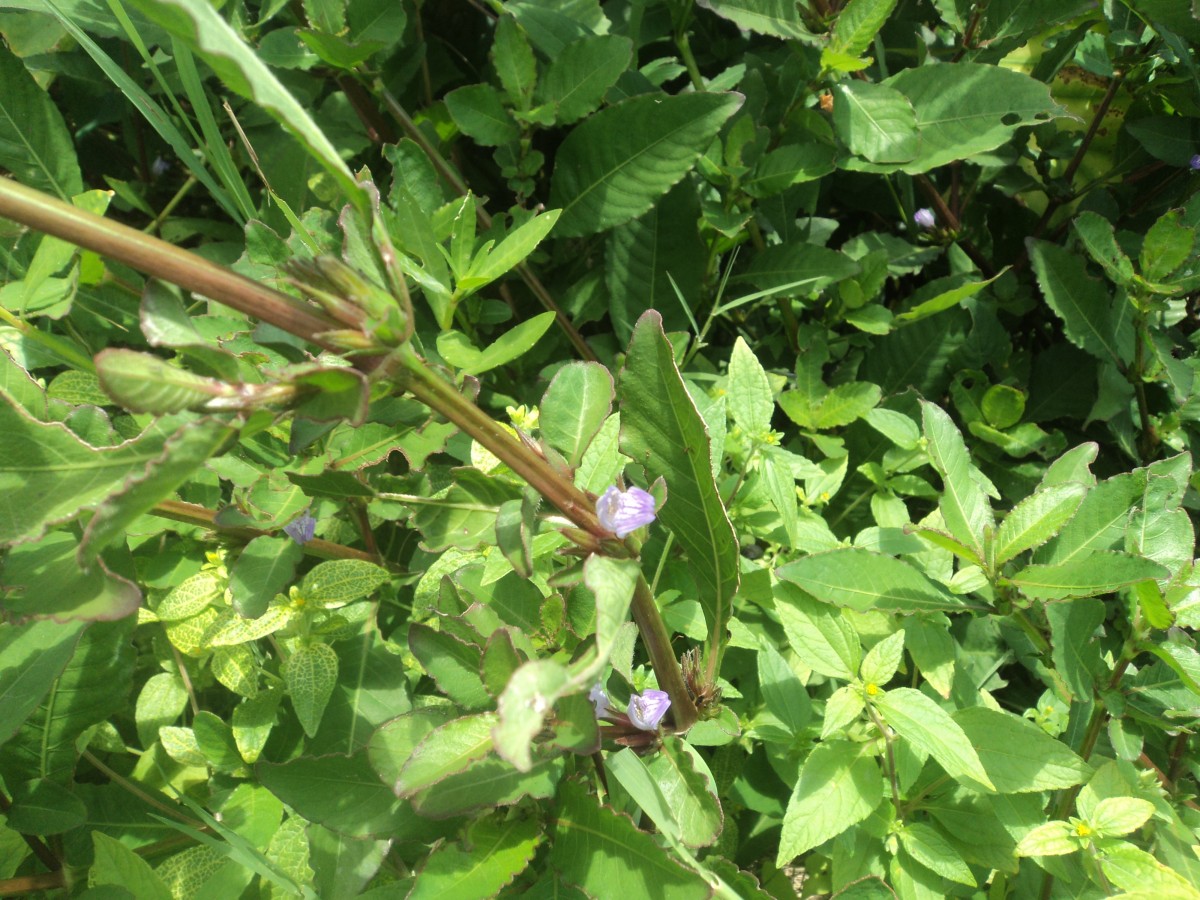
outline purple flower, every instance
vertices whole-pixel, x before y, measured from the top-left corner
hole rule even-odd
[[[314,517],[306,513],[284,526],[283,530],[299,544],[303,545],[312,540],[314,535],[316,521]]]
[[[630,721],[637,728],[648,731],[656,731],[662,719],[672,704],[668,695],[665,691],[649,689],[638,695],[633,695],[630,700],[627,713]]]
[[[610,709],[608,697],[598,682],[590,691],[588,697],[594,706],[597,719],[605,718],[609,715]]]
[[[916,211],[913,218],[916,225],[925,230],[932,230],[936,225],[936,216],[930,208],[921,208]]]
[[[633,487],[623,492],[611,485],[597,501],[596,512],[601,525],[619,538],[623,538],[638,528],[652,523],[655,519],[655,499],[650,493],[637,487]]]
[[[1197,171],[1200,170],[1200,153],[1192,156],[1189,162],[1190,169],[1193,171]]]

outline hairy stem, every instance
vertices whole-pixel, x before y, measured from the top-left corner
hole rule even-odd
[[[197,255],[117,222],[89,213],[7,178],[0,178],[0,216],[91,250],[267,322],[320,346],[330,347],[321,338],[322,334],[341,327],[303,302],[229,270]]]

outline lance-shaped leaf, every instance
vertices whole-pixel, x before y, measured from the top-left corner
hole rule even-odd
[[[824,602],[862,612],[875,608],[907,611],[962,610],[966,605],[965,601],[934,582],[910,564],[899,559],[859,548],[845,548],[807,556],[793,561],[777,569],[778,576],[799,586],[811,595]]]
[[[365,205],[365,195],[337,150],[305,109],[212,6],[192,3],[188,0],[134,0],[134,5],[149,18],[179,39],[208,64],[228,88],[253,101],[292,134],[306,151],[334,177],[346,197]]]
[[[1001,524],[996,538],[994,550],[996,566],[1001,566],[1022,552],[1041,545],[1050,540],[1077,511],[1087,492],[1087,486],[1078,482],[1068,482],[1043,488],[1021,501],[1010,511]]]
[[[0,624],[0,657],[5,660],[4,668],[0,670],[0,745],[9,739],[42,701],[72,656],[84,625],[80,622],[62,623],[31,620],[18,625],[8,623]]]
[[[483,819],[470,826],[463,844],[444,843],[434,849],[419,870],[412,892],[406,896],[418,900],[457,897],[493,897],[527,867],[543,837],[537,817],[501,819]]]
[[[575,362],[565,366],[556,373],[545,393],[539,408],[540,414],[539,423],[543,439],[552,447],[562,453],[570,465],[578,466],[584,453],[610,413],[614,390],[612,375],[601,364],[588,362]]]
[[[980,483],[985,478],[972,463],[961,434],[945,411],[932,403],[922,402],[922,422],[932,464],[942,477],[944,488],[939,506],[950,533],[982,558],[984,529],[995,526],[991,507]]]
[[[663,900],[703,900],[711,896],[710,888],[700,876],[684,868],[659,846],[651,835],[639,830],[628,817],[601,806],[583,787],[568,782],[560,789],[554,845],[548,861],[569,881],[582,887],[589,896],[608,896],[616,884],[630,897],[654,897]]]
[[[132,412],[164,414],[199,408],[215,400],[232,400],[238,396],[238,387],[219,380],[199,375],[180,368],[152,355],[124,349],[103,350],[96,358],[97,373],[103,390],[117,403]]]
[[[52,194],[66,201],[82,190],[82,180],[71,137],[61,114],[47,93],[40,87],[15,54],[0,45],[0,82],[6,86],[0,99],[0,166],[21,182]]]
[[[393,787],[397,796],[405,797],[437,783],[449,776],[461,771],[473,762],[486,756],[493,748],[492,728],[496,723],[495,713],[481,713],[455,719],[433,730],[419,742],[401,770]]]
[[[68,521],[124,489],[130,476],[147,470],[163,452],[166,443],[186,420],[178,418],[159,420],[136,439],[112,447],[96,448],[88,445],[63,424],[38,422],[4,398],[0,398],[0,545],[35,539],[50,525]]]
[[[1111,592],[1143,580],[1169,578],[1170,570],[1151,560],[1116,551],[1101,551],[1091,555],[1056,564],[1030,566],[1013,575],[1011,580],[1027,597],[1050,600],[1094,596]]]
[[[965,732],[944,709],[926,695],[912,688],[898,688],[883,693],[874,699],[874,704],[886,722],[917,749],[932,756],[950,776],[958,780],[969,779],[966,783],[974,788],[974,781],[990,790],[996,789]]]
[[[640,216],[688,172],[727,119],[741,106],[742,96],[732,93],[694,93],[677,95],[653,94],[636,96],[591,116],[569,134],[557,152],[549,205],[563,209],[556,234],[565,237],[593,234]]]
[[[336,652],[327,644],[318,641],[296,650],[286,662],[283,671],[293,706],[306,734],[311,738],[317,732],[326,706],[337,682],[338,668],[338,658]]]
[[[144,468],[130,473],[128,481],[101,504],[87,526],[79,550],[79,561],[86,566],[91,565],[106,546],[125,534],[127,526],[137,518],[151,510],[158,502],[171,495],[193,475],[211,457],[219,453],[235,431],[229,424],[214,418],[204,418],[186,424],[166,441],[160,454]]]
[[[69,620],[116,620],[132,614],[141,602],[142,593],[134,583],[110,572],[101,559],[85,570],[78,563],[79,541],[70,531],[59,531],[47,535],[35,543],[22,544],[10,550],[0,570],[0,581],[10,592],[4,602],[5,611],[17,616],[51,617],[62,622]]]
[[[717,651],[739,581],[738,545],[733,528],[717,490],[711,466],[708,431],[686,389],[657,313],[649,310],[637,323],[618,387],[621,418],[621,450],[644,468],[648,480],[665,479],[670,498],[658,513],[658,521],[670,528],[688,555],[709,628],[711,651]]]
[[[883,778],[876,759],[865,751],[865,745],[839,741],[830,741],[819,744],[806,759],[786,810],[776,862],[782,866],[868,817],[883,799]]]

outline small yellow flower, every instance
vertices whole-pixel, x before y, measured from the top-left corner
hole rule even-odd
[[[880,694],[880,687],[874,682],[865,684],[865,693],[869,696],[873,697]]]

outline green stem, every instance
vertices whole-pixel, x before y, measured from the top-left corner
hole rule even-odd
[[[334,349],[320,338],[323,333],[342,327],[305,306],[303,302],[229,270],[192,253],[117,222],[87,212],[6,178],[0,178],[0,216],[98,253],[258,318],[318,345]]]
[[[639,574],[634,592],[631,610],[634,621],[637,625],[661,689],[667,692],[671,699],[671,712],[676,731],[682,733],[687,732],[698,719],[698,712],[684,681],[678,661],[671,646],[670,638],[650,588],[643,575]]]
[[[401,377],[404,388],[416,399],[448,419],[490,451],[539,492],[577,526],[598,539],[611,540],[612,534],[599,523],[592,499],[541,457],[507,431],[498,423],[427,366],[409,345],[397,349],[395,360],[408,376],[407,381]]]

